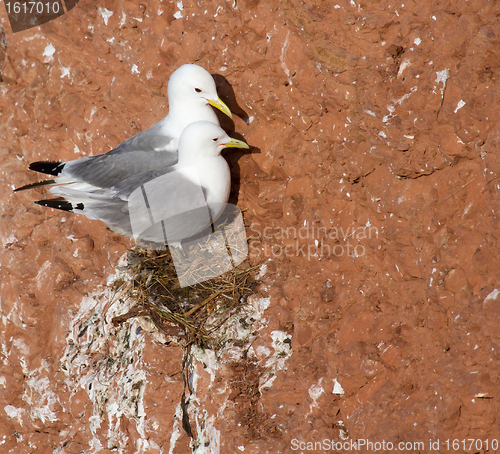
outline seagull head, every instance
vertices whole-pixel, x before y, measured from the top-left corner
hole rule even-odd
[[[229,137],[221,127],[213,123],[206,121],[198,121],[190,124],[184,129],[181,135],[179,143],[179,163],[186,162],[193,162],[193,159],[211,158],[220,156],[222,150],[226,148],[244,148],[248,149],[249,147],[245,142]]]
[[[194,64],[185,64],[179,68],[171,75],[168,85],[168,95],[170,106],[175,105],[189,104],[191,106],[203,106],[209,104],[218,109],[232,119],[231,110],[221,101],[217,93],[215,82],[211,74],[201,67]]]

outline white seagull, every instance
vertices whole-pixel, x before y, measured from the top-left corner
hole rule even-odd
[[[187,124],[198,121],[207,121],[219,125],[218,119],[211,105],[231,117],[231,113],[228,107],[219,99],[213,77],[205,69],[193,64],[185,64],[172,73],[168,83],[169,112],[166,117],[150,128],[128,139],[109,152],[66,162],[39,161],[30,164],[29,169],[56,177],[57,178],[27,185],[14,190],[18,191],[46,185],[78,182],[82,184],[81,189],[106,188],[117,184],[136,174],[168,168],[176,163],[180,137]]]

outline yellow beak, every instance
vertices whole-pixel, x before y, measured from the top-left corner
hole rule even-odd
[[[225,114],[230,118],[232,118],[232,116],[231,112],[227,106],[219,97],[216,101],[209,99],[207,100],[210,105],[216,108]]]
[[[244,142],[233,138],[231,138],[231,140],[223,145],[226,147],[229,148],[242,148],[249,149],[249,145]]]

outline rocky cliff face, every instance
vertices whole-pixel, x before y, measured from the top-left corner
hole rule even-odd
[[[41,26],[12,34],[3,5],[0,14],[5,37],[0,48],[1,264],[0,442],[3,452],[116,452],[227,453],[324,452],[335,442],[424,442],[419,452],[429,452],[429,440],[480,439],[484,445],[500,437],[498,395],[500,293],[499,222],[500,125],[498,121],[500,47],[499,4],[485,1],[360,2],[356,1],[132,1],[109,0],[98,2],[82,1],[66,15]],[[106,151],[167,115],[166,83],[173,70],[187,62],[200,64],[216,76],[223,96],[234,89],[236,105],[228,101],[247,121],[235,116],[234,129],[261,153],[228,155],[233,174],[233,200],[245,211],[251,264],[259,266],[259,287],[231,328],[234,341],[219,351],[192,349],[189,366],[193,390],[188,409],[194,440],[183,429],[180,399],[185,387],[181,372],[183,350],[141,317],[113,327],[111,317],[128,312],[131,302],[112,292],[131,241],[109,232],[102,223],[36,206],[34,193],[12,193],[13,188],[37,179],[26,170],[29,162],[42,159],[66,160]]]

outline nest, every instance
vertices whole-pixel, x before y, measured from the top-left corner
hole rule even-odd
[[[135,248],[130,251],[128,257],[130,280],[124,283],[116,283],[118,299],[126,296],[132,298],[135,303],[128,313],[113,318],[112,323],[116,326],[133,317],[144,316],[150,318],[159,331],[163,332],[173,340],[184,346],[194,344],[207,348],[218,349],[224,342],[220,335],[221,329],[229,319],[235,315],[245,304],[247,299],[253,292],[256,285],[254,278],[254,271],[257,267],[250,267],[244,262],[225,273],[217,276],[220,271],[220,263],[208,262],[198,258],[196,263],[192,263],[185,268],[200,275],[216,275],[216,277],[181,289],[172,253],[168,250],[156,251]],[[172,248],[174,256],[183,252]],[[201,247],[207,247],[206,241]]]

